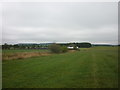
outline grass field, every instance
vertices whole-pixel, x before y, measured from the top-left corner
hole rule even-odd
[[[2,82],[3,88],[50,88],[117,88],[118,86],[118,54],[117,47],[93,47],[91,48],[84,48],[79,51],[73,52],[71,53],[55,54],[47,56],[41,56],[29,58],[14,60],[6,60],[2,62],[3,74],[2,78]],[[12,53],[14,51],[8,51]],[[16,51],[14,52],[20,52],[18,51],[20,50]]]
[[[14,50],[4,50],[2,51],[2,55],[3,59],[2,57],[3,60],[8,60],[21,59],[33,57],[40,56],[45,56],[51,53],[50,52],[50,51],[45,49],[43,50],[37,49],[39,50],[33,49],[25,49],[27,50],[23,49],[18,49],[20,50],[16,49]]]
[[[43,50],[39,49],[38,50],[34,49],[18,49],[14,50],[3,50],[2,53],[5,54],[17,53],[24,52],[48,52],[48,50],[44,50],[43,48]]]

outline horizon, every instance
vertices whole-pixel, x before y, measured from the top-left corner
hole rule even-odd
[[[0,45],[2,45],[6,44],[10,45],[21,44],[40,44],[53,43],[89,43],[91,42],[41,42],[37,43],[33,42],[25,42],[21,43],[4,43]],[[91,43],[93,45],[120,45],[120,44],[116,44],[106,43]]]

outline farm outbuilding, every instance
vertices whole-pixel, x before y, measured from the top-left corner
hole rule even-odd
[[[67,48],[72,50],[72,49],[76,48],[72,46],[68,46]],[[75,47],[78,49],[80,47]]]

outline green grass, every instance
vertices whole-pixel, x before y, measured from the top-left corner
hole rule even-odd
[[[3,77],[2,75],[3,83],[3,88],[50,88],[117,88],[118,86],[118,56],[117,47],[91,47],[93,48],[84,49],[84,48],[79,51],[71,53],[57,54],[56,54],[49,56],[43,56],[31,58],[29,58],[21,60],[15,60],[3,61]]]

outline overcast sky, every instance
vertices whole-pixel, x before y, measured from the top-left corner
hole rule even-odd
[[[64,3],[59,2],[57,3],[53,2],[47,3],[49,2],[44,3],[40,2],[29,2],[19,3],[12,2],[10,3],[4,3],[3,5],[2,20],[2,29],[3,27],[2,35],[3,35],[2,39],[2,43],[12,43],[10,44],[19,43],[31,43],[52,42],[81,42],[100,43],[117,44],[118,42],[118,3],[116,2],[83,2],[85,3],[80,2],[76,2],[72,3],[68,2],[62,2]]]

